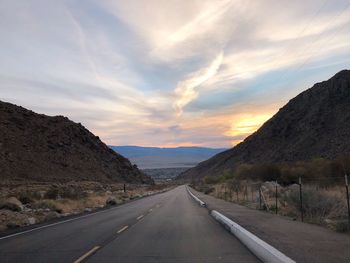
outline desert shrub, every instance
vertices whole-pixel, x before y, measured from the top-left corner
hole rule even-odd
[[[338,232],[346,232],[350,230],[349,224],[347,220],[343,221],[341,221],[336,223],[335,226],[334,230]]]
[[[45,193],[44,198],[49,199],[67,198],[70,199],[79,199],[83,198],[87,196],[87,194],[83,189],[79,187],[67,186],[53,186]]]
[[[204,194],[208,194],[212,193],[215,189],[214,187],[207,185],[204,184],[204,185],[197,186],[197,187],[196,191],[197,190],[204,193]]]
[[[5,209],[17,212],[21,211],[21,208],[17,205],[16,204],[4,201],[1,201],[0,204],[0,209]]]
[[[324,190],[309,186],[304,186],[302,195],[303,199],[303,210],[305,218],[309,221],[317,223],[322,223],[326,218],[331,217],[342,217],[342,211],[346,211],[343,208],[343,201],[340,197],[330,194]],[[286,203],[294,208],[297,214],[299,213],[300,205],[300,200],[299,191],[297,188],[293,188],[289,193],[285,195],[283,199]]]
[[[19,201],[23,204],[29,204],[34,202],[33,198],[32,197],[32,196],[27,193],[21,193],[19,197],[18,196]]]
[[[47,208],[53,211],[55,211],[59,213],[63,212],[62,211],[57,205],[54,201],[50,200],[42,200],[35,202],[32,206],[32,208],[37,209],[45,209]]]
[[[59,191],[59,196],[63,198],[75,199],[79,199],[87,197],[87,193],[81,188],[77,187],[60,187],[58,193]]]
[[[59,196],[59,192],[58,187],[54,186],[53,187],[49,187],[51,188],[45,193],[44,198],[49,199],[57,199]]]
[[[238,166],[237,166],[235,170],[235,173],[237,177],[237,179],[246,179],[250,177],[251,175],[252,165],[246,164],[242,164]]]
[[[234,171],[230,170],[225,170],[223,174],[219,179],[222,183],[223,182],[234,179],[236,177],[236,173],[235,175]]]
[[[212,176],[205,176],[204,179],[204,183],[207,184],[217,184],[219,182],[220,178]]]

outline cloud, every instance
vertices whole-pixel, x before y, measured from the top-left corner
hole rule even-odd
[[[209,66],[189,75],[188,78],[179,82],[175,90],[175,94],[177,98],[174,104],[175,109],[178,115],[181,115],[185,106],[192,101],[198,96],[198,88],[205,82],[215,75],[219,68],[223,60],[223,52],[220,52],[217,56],[211,63]]]
[[[29,0],[24,4],[9,0],[2,0],[0,4],[0,98],[48,114],[64,114],[76,121],[84,124],[108,143],[112,144],[171,145],[194,145],[229,146],[243,139],[291,98],[314,83],[328,78],[339,70],[349,66],[350,44],[350,11],[348,0],[320,1],[322,0],[290,1],[268,0],[264,1],[198,0],[187,1],[183,0],[92,0],[81,3],[65,0],[52,2]]]

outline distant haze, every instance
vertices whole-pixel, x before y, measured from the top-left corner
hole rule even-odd
[[[109,146],[114,150],[125,157],[142,169],[167,168],[188,167],[192,167],[200,162],[205,160],[215,155],[216,154],[225,150],[224,148],[191,147],[164,148],[152,147],[128,146]]]

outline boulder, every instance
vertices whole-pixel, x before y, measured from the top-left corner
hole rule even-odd
[[[115,197],[111,196],[109,197],[108,197],[106,201],[106,205],[109,206],[117,205],[117,201]]]
[[[32,225],[36,223],[36,219],[33,217],[29,217],[27,220],[28,225]]]
[[[18,211],[23,211],[24,207],[22,203],[16,198],[15,197],[11,197],[7,199],[0,203],[0,208],[3,209],[7,209],[13,211],[20,212]]]
[[[50,220],[60,217],[60,214],[56,212],[51,211],[51,213],[50,211],[47,215],[46,213],[45,220]]]

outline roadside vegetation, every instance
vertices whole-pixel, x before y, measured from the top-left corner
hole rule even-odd
[[[79,214],[84,212],[88,213],[108,206],[112,206],[124,203],[124,202],[166,190],[170,187],[164,184],[150,185],[127,185],[124,193],[124,184],[105,184],[94,182],[74,182],[66,184],[39,184],[17,185],[10,184],[1,186],[0,197],[0,231],[17,227],[39,223],[57,218]]]
[[[343,156],[333,160],[317,159],[307,162],[301,162],[285,164],[275,164],[253,165],[244,164],[239,166],[235,169],[225,171],[221,177],[205,177],[201,183],[193,182],[196,189],[212,196],[243,205],[256,209],[265,210],[269,212],[290,217],[294,219],[326,226],[334,230],[341,232],[345,232],[350,230],[349,225],[345,181],[345,174],[350,174],[350,156]]]

